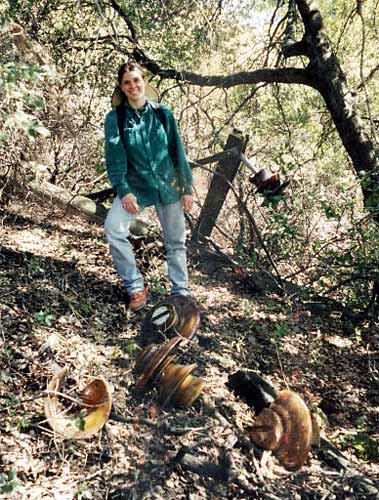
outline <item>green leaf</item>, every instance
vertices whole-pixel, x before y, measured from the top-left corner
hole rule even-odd
[[[87,414],[87,410],[86,409],[82,409],[84,410],[81,410],[77,419],[76,422],[77,427],[82,431],[85,429],[85,422],[84,418]]]
[[[8,133],[4,132],[1,132],[0,135],[0,146],[6,146],[8,143],[9,137]]]
[[[7,17],[3,16],[1,16],[0,19],[0,30],[3,34],[4,33],[8,31],[9,23],[9,19]]]
[[[34,314],[35,319],[40,323],[50,327],[52,326],[54,318],[55,318],[54,315],[46,311],[38,311],[40,312]]]
[[[11,493],[16,490],[19,484],[19,482],[17,479],[16,472],[13,468],[6,474],[0,474],[0,494],[9,493]]]

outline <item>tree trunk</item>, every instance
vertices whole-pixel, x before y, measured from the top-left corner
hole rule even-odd
[[[336,80],[332,78],[328,79],[324,77],[319,79],[318,83],[320,92],[322,94],[328,109],[331,114],[337,130],[346,150],[352,161],[357,176],[360,180],[363,197],[365,206],[371,213],[376,222],[379,222],[379,169],[378,158],[376,154],[374,145],[365,131],[352,105],[349,101],[349,94],[344,77]],[[333,72],[333,68],[329,69]]]
[[[362,190],[365,207],[370,211],[375,221],[379,223],[379,161],[373,142],[365,131],[356,111],[354,94],[348,88],[345,75],[336,57],[333,53],[331,43],[323,28],[323,22],[320,12],[312,6],[312,2],[305,0],[295,0],[305,28],[305,33],[301,41],[288,46],[283,51],[286,58],[295,55],[306,55],[310,61],[306,69],[309,78],[322,96],[328,109],[345,148],[352,161],[356,173],[361,183]]]

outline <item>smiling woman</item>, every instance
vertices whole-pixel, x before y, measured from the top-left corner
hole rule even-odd
[[[140,108],[146,104],[145,89],[145,82],[146,78],[139,66],[133,63],[128,63],[120,67],[119,74],[119,82],[121,90],[126,96],[130,105],[135,109]]]
[[[129,241],[130,227],[137,213],[147,206],[154,205],[162,227],[167,256],[168,272],[172,286],[171,295],[189,295],[185,239],[185,222],[183,210],[189,212],[192,208],[192,176],[175,119],[171,111],[161,104],[159,110],[164,120],[159,118],[152,104],[146,97],[145,73],[142,67],[134,61],[130,61],[120,67],[118,73],[118,82],[122,99],[119,106],[125,119],[120,125],[118,109],[112,109],[107,115],[105,121],[105,158],[109,180],[117,193],[116,198],[105,222],[105,232],[116,269],[129,296],[129,308],[137,312],[146,305],[147,292],[142,275],[137,268],[133,252]]]

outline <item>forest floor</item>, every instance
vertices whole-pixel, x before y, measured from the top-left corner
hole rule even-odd
[[[190,257],[191,292],[201,308],[201,324],[192,341],[179,350],[178,363],[197,363],[197,374],[205,379],[206,385],[201,396],[190,408],[162,408],[154,385],[141,394],[135,391],[134,362],[141,336],[141,324],[149,309],[165,295],[167,282],[160,255],[153,255],[144,270],[151,293],[147,309],[135,315],[127,310],[120,285],[112,265],[102,228],[89,223],[78,217],[30,200],[14,200],[0,211],[0,474],[0,489],[7,490],[0,497],[26,500],[143,499],[313,499],[378,498],[379,458],[379,330],[373,325],[346,326],[338,314],[312,312],[286,297],[275,294],[254,294],[243,282],[240,275],[221,267],[210,274]],[[323,435],[346,457],[345,466],[314,447],[301,471],[288,472],[273,457],[247,445],[247,430],[254,420],[254,410],[227,388],[228,377],[239,369],[251,370],[261,375],[278,389],[288,388],[299,393],[310,408],[315,409],[324,421]],[[71,379],[81,388],[92,376],[102,375],[112,387],[113,413],[125,417],[123,422],[111,417],[103,429],[91,439],[62,441],[49,429],[44,412],[45,389],[57,366],[68,366]],[[187,455],[197,459],[200,468],[197,474],[183,458]],[[215,464],[214,473],[200,473],[210,464]]]

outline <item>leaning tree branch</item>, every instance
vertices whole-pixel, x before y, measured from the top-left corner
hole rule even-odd
[[[130,41],[137,45],[139,43],[137,31],[136,31],[134,26],[129,17],[120,5],[114,0],[110,0],[110,4],[112,7],[120,16],[125,22],[130,32],[131,36]]]
[[[211,87],[230,88],[234,86],[261,83],[274,83],[301,84],[312,87],[314,87],[312,80],[308,77],[307,72],[301,68],[266,68],[236,73],[231,75],[220,75],[206,76],[187,71],[177,71],[173,69],[163,70],[158,63],[149,58],[141,48],[137,48],[133,50],[133,55],[136,60],[154,74],[164,79],[174,79],[202,87]]]
[[[357,90],[361,90],[364,86],[366,84],[370,82],[376,74],[377,73],[379,72],[379,64],[378,64],[373,68],[372,68],[367,76],[363,79],[361,79],[361,82],[356,86]]]

